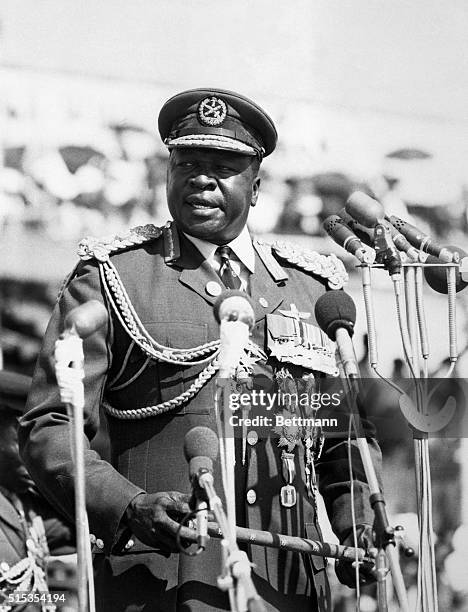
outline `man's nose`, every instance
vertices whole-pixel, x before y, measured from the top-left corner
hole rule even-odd
[[[216,189],[216,182],[215,178],[205,173],[201,173],[190,178],[190,185],[196,189],[205,190],[212,190]]]

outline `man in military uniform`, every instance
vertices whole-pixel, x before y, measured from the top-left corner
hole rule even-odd
[[[47,565],[49,551],[56,555],[74,553],[72,529],[57,514],[38,493],[19,455],[17,432],[18,418],[22,415],[31,381],[29,377],[0,369],[0,609],[3,603],[5,610],[41,610],[41,604],[23,604],[14,605],[14,599],[9,604],[8,595],[14,595],[17,589],[24,594],[32,593],[47,594]],[[45,601],[43,610],[53,609]]]
[[[251,238],[246,226],[249,209],[256,204],[260,185],[258,170],[262,159],[275,149],[277,134],[272,120],[256,103],[236,93],[215,89],[195,89],[178,94],[165,103],[159,115],[159,132],[170,152],[167,177],[167,199],[173,221],[162,228],[145,226],[108,240],[86,239],[80,246],[81,261],[65,283],[47,331],[21,433],[23,456],[40,487],[67,516],[73,516],[73,473],[68,438],[68,418],[60,400],[51,363],[55,341],[63,330],[65,316],[74,308],[92,299],[102,302],[109,312],[107,324],[84,341],[85,371],[86,496],[90,527],[96,539],[96,584],[98,609],[118,611],[205,611],[229,609],[228,596],[216,587],[221,568],[220,543],[212,540],[203,555],[191,557],[178,553],[174,538],[179,522],[188,510],[190,486],[183,450],[184,435],[195,426],[215,428],[213,393],[220,330],[213,316],[213,302],[226,287],[248,291],[254,304],[256,321],[244,367],[248,374],[263,374],[278,388],[289,389],[297,380],[309,390],[317,390],[321,379],[335,369],[333,357],[311,314],[316,300],[324,291],[342,288],[347,274],[337,257],[299,251],[286,244],[269,245]],[[245,441],[237,448],[236,475],[237,523],[246,527],[316,539],[320,537],[315,499],[315,467],[320,474],[320,484],[334,530],[343,541],[352,528],[349,474],[346,444],[321,442],[320,432],[287,427],[278,432],[280,438],[260,437],[254,428],[243,432]],[[331,610],[323,559],[253,546],[247,551],[254,565],[254,582],[269,610]],[[371,519],[362,464],[354,462],[355,517],[366,533]],[[108,464],[88,447],[97,430],[100,404],[107,411],[112,458]],[[215,472],[216,487],[221,492],[221,477]]]

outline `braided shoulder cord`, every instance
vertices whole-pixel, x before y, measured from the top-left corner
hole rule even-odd
[[[103,286],[116,314],[125,330],[145,353],[155,359],[176,365],[185,365],[189,366],[198,365],[211,361],[217,354],[219,350],[219,339],[191,349],[179,349],[166,347],[160,344],[146,331],[137,314],[120,279],[117,271],[111,262],[104,262],[99,264]]]
[[[138,420],[160,415],[175,409],[187,402],[198,393],[198,392],[214,375],[218,369],[218,364],[216,359],[199,374],[197,378],[187,390],[178,396],[170,400],[156,405],[126,410],[115,409],[106,402],[103,402],[103,406],[106,412],[115,418],[122,420]]]

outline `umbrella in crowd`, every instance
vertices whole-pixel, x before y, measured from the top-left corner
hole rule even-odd
[[[461,179],[460,174],[452,160],[444,151],[436,152],[430,152],[424,149],[407,147],[395,150],[385,155],[384,160],[384,174],[399,180],[399,196],[409,205],[415,205],[427,208],[441,206],[453,205],[460,199],[461,189]]]
[[[431,153],[425,151],[417,148],[401,148],[387,154],[386,157],[390,159],[409,160],[417,160],[428,159],[433,157]]]
[[[82,166],[88,163],[92,159],[94,158],[102,160],[106,158],[102,152],[91,146],[85,145],[84,146],[78,145],[69,145],[65,146],[59,147],[59,152],[63,159],[69,171],[73,174]]]

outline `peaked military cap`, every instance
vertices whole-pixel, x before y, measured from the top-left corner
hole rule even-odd
[[[277,134],[273,121],[261,107],[246,97],[231,91],[219,89],[200,88],[184,91],[170,98],[164,105],[159,114],[158,125],[161,138],[169,149],[178,148],[211,148],[230,151],[245,155],[263,157],[268,155],[276,148]]]
[[[16,412],[19,416],[23,413],[27,397],[31,383],[31,378],[25,375],[5,370],[0,370],[0,412],[6,407]]]

